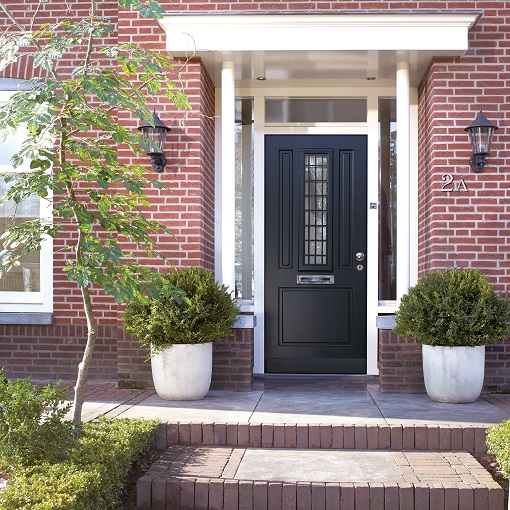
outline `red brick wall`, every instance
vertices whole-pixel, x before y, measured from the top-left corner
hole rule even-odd
[[[77,371],[77,367],[82,358],[87,332],[86,325],[66,325],[42,326],[12,326],[4,325],[0,326],[0,368],[4,368],[7,377],[29,377],[35,380],[75,380]],[[113,380],[117,379],[117,326],[99,326],[98,331],[98,337],[95,348],[94,361],[89,372],[89,380],[96,380],[100,381]]]
[[[0,367],[4,367],[7,377],[29,377],[34,380],[46,381],[51,380],[75,380],[76,370],[81,358],[87,332],[86,325],[25,326],[10,326],[0,325]],[[112,326],[100,326],[98,332],[98,340],[95,347],[95,360],[89,372],[89,380],[94,381],[118,380],[123,387],[153,387],[150,363],[146,349],[141,347],[138,341],[125,334],[123,329]],[[232,336],[213,344],[213,364],[212,389],[226,389],[236,391],[249,391],[252,385],[253,375],[253,329],[234,329]]]
[[[252,389],[253,375],[254,354],[253,343],[254,339],[253,334],[253,329],[235,329],[232,336],[223,341],[214,343],[213,354],[213,368],[212,383],[211,387],[214,389],[227,389],[241,391],[248,391]]]
[[[476,267],[489,274],[499,289],[508,290],[509,276],[508,253],[510,249],[507,240],[510,234],[507,205],[510,194],[506,172],[509,160],[507,145],[510,138],[508,131],[508,76],[505,70],[510,61],[507,49],[507,21],[503,18],[510,15],[505,2],[456,2],[455,9],[479,9],[484,15],[470,33],[469,42],[470,48],[462,59],[437,59],[430,67],[419,89],[419,121],[420,125],[419,142],[420,157],[419,172],[419,274],[454,265]],[[471,149],[465,129],[474,119],[481,107],[490,120],[499,125],[485,171],[474,175],[468,164]],[[442,176],[446,173],[452,174],[456,184],[463,178],[470,192],[441,192],[444,183]]]
[[[430,271],[453,266],[478,268],[489,275],[498,290],[507,293],[510,289],[510,267],[508,261],[510,228],[508,226],[510,189],[506,170],[509,163],[508,144],[509,140],[508,91],[509,77],[506,71],[509,62],[506,18],[510,13],[505,2],[456,2],[456,8],[480,9],[484,16],[470,32],[469,43],[470,48],[462,59],[436,59],[430,67],[419,89],[419,267],[420,276]],[[465,128],[474,120],[480,108],[500,128],[496,133],[484,173],[474,174],[468,165],[471,149]],[[508,390],[510,386],[510,341],[506,340],[503,344],[488,346],[486,350],[486,367],[485,390]],[[443,174],[453,174],[455,184],[464,179],[469,192],[441,192]],[[413,347],[394,339],[382,346],[381,356],[398,356],[402,347],[409,353]],[[402,362],[400,369],[409,377],[414,373],[414,367]],[[383,332],[381,338],[390,337],[389,332]]]
[[[453,265],[478,267],[490,274],[498,289],[508,290],[510,281],[508,211],[509,187],[506,169],[509,165],[508,145],[509,109],[508,93],[510,79],[506,69],[510,63],[507,20],[510,16],[507,1],[459,0],[453,3],[439,0],[393,1],[360,0],[276,2],[272,0],[246,1],[205,1],[176,0],[162,3],[169,11],[185,13],[264,13],[299,12],[303,13],[416,12],[479,12],[484,14],[470,33],[470,49],[464,58],[434,60],[425,76],[419,90],[419,218],[419,273]],[[149,214],[166,222],[175,234],[175,238],[160,236],[158,245],[176,265],[198,264],[213,269],[214,208],[213,139],[214,92],[212,83],[200,61],[192,60],[188,62],[176,62],[175,79],[188,92],[193,112],[179,112],[161,95],[153,102],[163,121],[172,127],[166,152],[168,161],[167,171],[160,178],[172,188],[172,193],[154,191],[149,194],[152,205]],[[470,148],[464,128],[473,120],[480,106],[491,120],[500,126],[484,173],[475,176],[468,167]],[[84,324],[78,290],[61,272],[63,256],[57,255],[55,265],[55,322],[57,326]],[[118,16],[119,42],[140,42],[153,49],[164,51],[164,32],[150,19],[141,19],[138,14],[120,10]],[[492,385],[503,384],[510,365],[507,360],[509,345],[495,347],[488,359],[493,365],[488,375]],[[100,323],[105,326],[120,326],[116,305],[108,298],[96,296],[93,301],[100,306]],[[470,192],[446,193],[441,192],[443,173],[451,173],[457,182],[463,177]],[[7,0],[7,4],[15,15],[24,16],[39,3],[34,0]],[[41,11],[48,20],[63,13],[65,2],[55,0],[41,6]],[[2,71],[1,76],[28,77],[33,67],[25,62]],[[48,328],[40,334],[33,330],[34,338],[33,350],[42,357],[49,352],[41,339],[54,330]],[[119,366],[124,372],[132,346],[119,342]],[[107,15],[117,18],[116,2],[110,0],[100,5]],[[85,14],[85,2],[70,1],[71,14]],[[137,123],[135,119],[120,117],[119,122],[134,129]],[[123,151],[122,158],[149,166],[146,158],[134,159]],[[101,374],[100,364],[109,360],[98,353],[94,370]],[[0,17],[0,26],[6,25],[3,13]]]

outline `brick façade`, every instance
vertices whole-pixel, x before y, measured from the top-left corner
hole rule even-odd
[[[510,44],[508,40],[510,10],[506,1],[469,0],[383,1],[348,0],[340,1],[204,1],[177,0],[160,2],[169,12],[187,14],[230,13],[362,13],[476,12],[483,15],[469,34],[469,49],[463,58],[436,58],[430,65],[419,86],[419,125],[418,142],[419,158],[418,231],[418,274],[455,265],[477,267],[489,274],[497,289],[503,292],[510,291],[510,227],[510,178],[507,171],[510,161],[508,128],[510,124]],[[161,249],[176,266],[199,265],[214,269],[214,86],[200,60],[192,59],[186,62],[175,62],[175,79],[185,87],[193,107],[193,112],[177,112],[162,96],[158,96],[156,105],[162,119],[172,119],[168,147],[168,171],[160,177],[173,191],[165,197],[158,190],[151,193],[150,215],[166,222],[176,236],[157,239]],[[79,292],[61,271],[65,255],[59,253],[54,260],[54,326],[2,326],[0,350],[2,363],[9,374],[59,378],[74,378],[85,336]],[[90,377],[98,379],[132,379],[134,383],[146,380],[148,367],[144,355],[134,342],[124,339],[118,306],[108,297],[97,294],[94,302],[100,305],[100,336]],[[420,388],[419,355],[415,345],[397,339],[389,332],[381,332],[379,359],[381,372],[396,374],[393,389]],[[106,1],[101,4],[104,13],[116,21],[119,29],[119,42],[138,42],[164,52],[164,32],[151,20],[141,19],[138,14],[118,9],[116,2]],[[480,107],[500,128],[495,137],[488,164],[483,174],[473,174],[468,167],[470,148],[464,129],[474,118]],[[500,345],[487,347],[487,389],[510,388],[510,345],[508,341]],[[53,0],[41,5],[41,21],[49,21],[66,13],[65,2]],[[23,63],[5,68],[0,77],[29,78],[34,71],[27,58]],[[16,16],[23,18],[35,9],[36,2],[29,0],[6,0],[6,4]],[[464,179],[469,192],[442,192],[444,173],[451,173],[456,181]],[[226,366],[232,366],[232,353],[222,345],[217,351],[224,354],[223,369],[213,377],[221,385]],[[71,14],[86,14],[83,3],[70,0]],[[146,160],[121,153],[121,160],[146,164]],[[120,124],[135,129],[136,119],[119,117]],[[247,354],[240,346],[240,372]],[[63,59],[60,65],[63,74],[71,63]],[[253,332],[245,331],[234,335],[234,345],[239,334],[250,336]],[[6,17],[0,14],[0,27],[6,24]]]

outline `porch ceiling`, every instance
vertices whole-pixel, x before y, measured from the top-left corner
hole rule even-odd
[[[197,57],[202,58],[215,84],[220,85],[221,63],[227,59],[235,63],[235,76],[238,86],[255,86],[258,78],[266,78],[265,86],[280,86],[295,80],[323,80],[330,83],[375,78],[374,86],[382,80],[394,82],[398,58],[409,58],[411,86],[418,85],[431,59],[435,56],[462,56],[468,48],[468,31],[478,21],[479,13],[437,13],[433,14],[358,14],[336,15],[327,14],[237,15],[170,15],[159,21],[166,34],[166,48],[176,57],[186,58]]]

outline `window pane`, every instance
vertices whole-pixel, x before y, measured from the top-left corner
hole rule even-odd
[[[235,258],[236,290],[235,294],[237,298],[252,300],[253,296],[253,178],[253,98],[236,98],[236,122],[235,126],[236,138],[236,223]]]
[[[396,102],[394,98],[379,100],[379,169],[380,173],[379,220],[379,300],[396,300],[397,230],[397,175],[396,156],[397,144]]]
[[[305,123],[320,122],[367,122],[367,104],[366,99],[362,98],[266,98],[266,123],[284,123],[301,122]]]
[[[0,280],[0,291],[23,292],[40,292],[40,252],[36,252],[27,254],[20,259],[20,265],[3,274]],[[11,201],[4,202],[0,206],[0,234],[4,233],[7,229],[31,219],[36,219],[40,218],[40,200],[36,197],[32,197],[17,205]],[[6,183],[4,179],[0,177],[0,199],[4,196],[7,190],[13,183],[13,181]]]
[[[0,166],[7,165],[12,166],[10,159],[15,154],[20,150],[24,137],[21,133],[23,131],[20,129],[16,132],[9,132],[11,133],[1,132],[0,135]]]

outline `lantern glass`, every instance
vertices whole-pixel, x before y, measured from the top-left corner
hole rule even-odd
[[[480,126],[478,127],[474,127],[469,130],[469,135],[472,146],[472,154],[489,154],[491,146],[492,138],[494,131],[494,127],[484,126]]]
[[[151,147],[147,150],[147,154],[156,153],[163,153],[164,146],[166,137],[166,130],[159,127],[144,126],[142,130],[145,136],[152,141]]]

